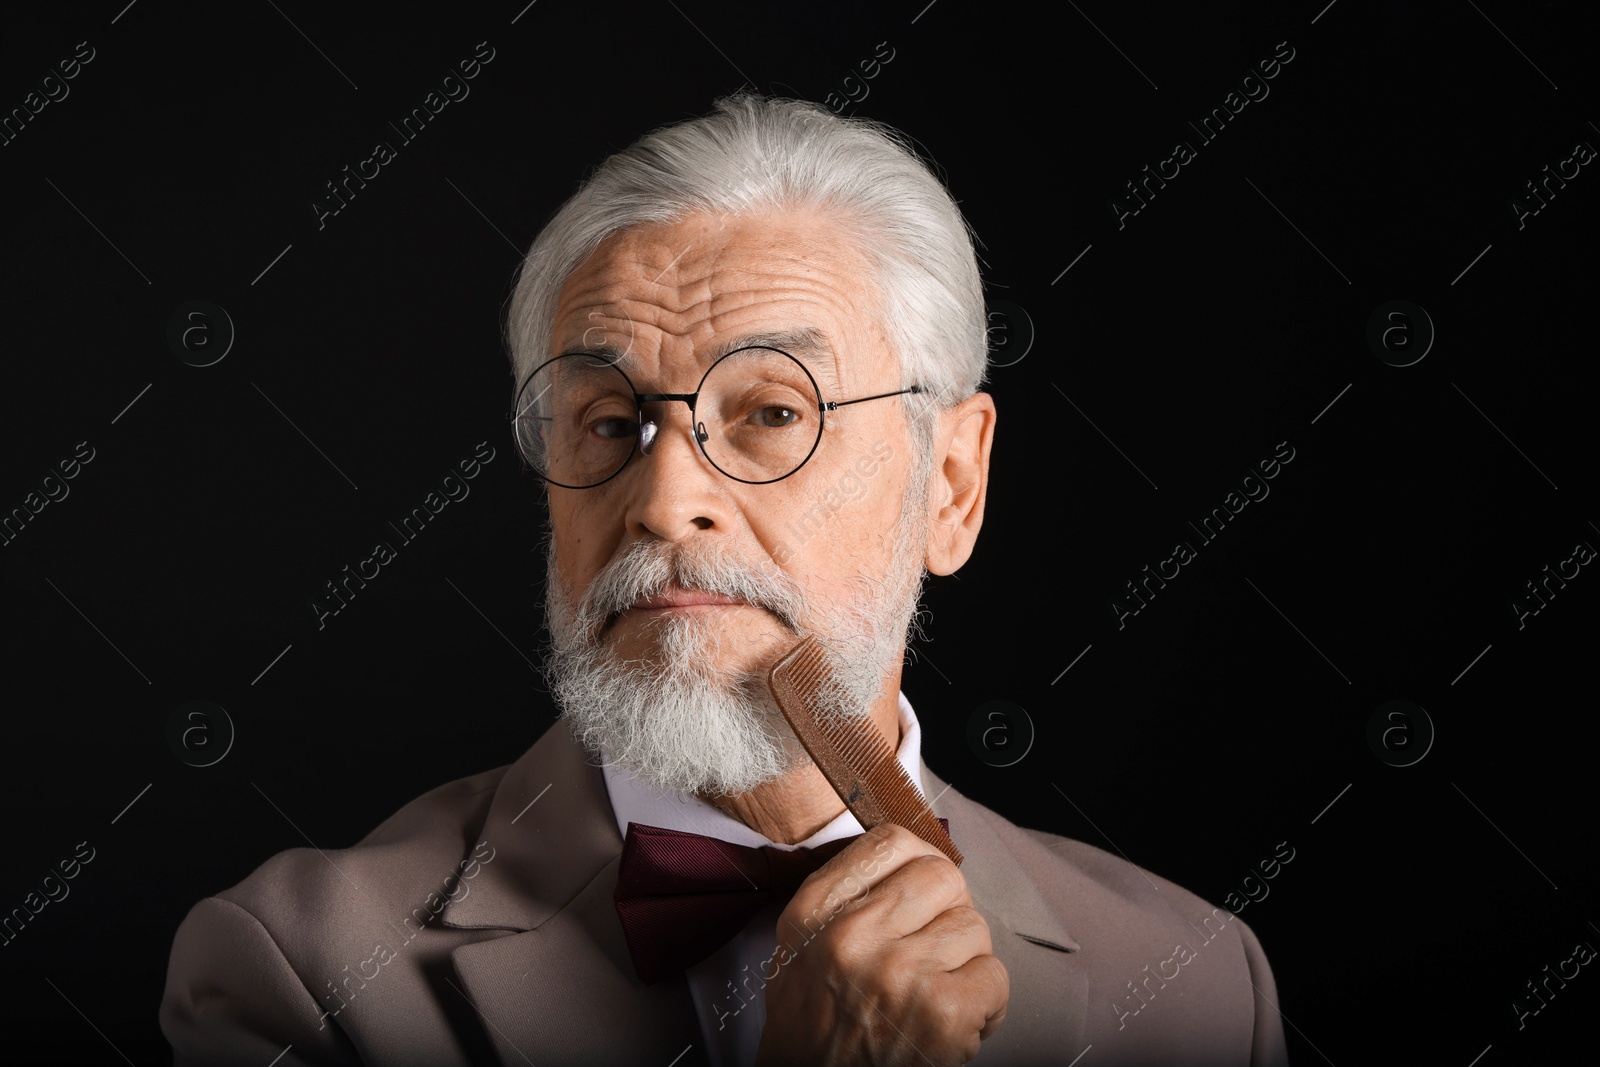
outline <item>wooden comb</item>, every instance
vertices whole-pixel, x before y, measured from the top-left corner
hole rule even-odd
[[[938,849],[959,866],[963,857],[889,746],[868,719],[853,719],[831,723],[818,722],[816,699],[829,679],[824,650],[815,637],[807,637],[784,655],[772,667],[768,678],[771,692],[797,737],[840,797],[865,829],[890,821],[907,828]]]

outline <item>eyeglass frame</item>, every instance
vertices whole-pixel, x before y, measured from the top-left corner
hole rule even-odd
[[[537,472],[548,485],[581,490],[599,487],[615,478],[627,468],[636,454],[645,454],[640,440],[646,420],[659,427],[658,421],[644,419],[643,405],[648,402],[682,401],[688,405],[691,418],[691,433],[703,457],[721,475],[742,484],[753,485],[773,484],[791,476],[808,463],[820,445],[826,426],[826,413],[849,405],[906,394],[920,394],[926,391],[919,383],[901,390],[848,400],[826,401],[821,399],[822,391],[808,368],[793,354],[769,345],[748,345],[726,353],[708,367],[693,393],[639,393],[630,378],[614,360],[606,364],[623,378],[635,398],[636,426],[633,445],[618,469],[601,481],[582,486],[573,486],[554,481],[543,471]],[[770,351],[786,357],[804,373],[818,399],[819,426],[817,436],[810,449],[794,468],[784,475],[764,481],[754,482],[739,478],[722,469],[705,449],[705,441],[695,420],[696,404],[705,382],[720,364],[733,356],[749,351]],[[547,360],[532,371],[519,387],[517,397],[539,373],[559,360],[575,356],[598,356],[597,353],[567,352]],[[515,411],[510,415],[519,455],[530,468],[516,425],[521,416]]]

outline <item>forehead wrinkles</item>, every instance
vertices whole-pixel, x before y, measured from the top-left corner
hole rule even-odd
[[[729,331],[745,327],[768,311],[782,316],[784,304],[821,305],[835,318],[869,315],[875,281],[853,255],[839,256],[837,246],[822,246],[820,256],[777,246],[775,241],[761,249],[688,248],[674,254],[667,243],[611,248],[570,278],[558,308],[556,345],[577,343],[581,335],[589,345],[617,342],[618,336],[602,339],[599,334],[617,332],[640,341],[638,327],[690,339],[697,345]]]

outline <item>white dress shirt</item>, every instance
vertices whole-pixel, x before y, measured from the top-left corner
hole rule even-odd
[[[700,1026],[713,1067],[753,1067],[765,1018],[761,963],[770,959],[778,939],[775,925],[786,901],[776,901],[754,917],[730,942],[685,973],[694,999]],[[698,796],[661,790],[638,781],[606,760],[603,766],[604,779],[620,833],[626,835],[628,824],[633,822],[697,834],[750,847],[768,846],[782,850],[809,848],[864,832],[862,825],[848,809],[798,845],[778,844]],[[927,796],[920,774],[920,727],[916,716],[903,691],[898,696],[900,739],[897,757],[921,796]]]

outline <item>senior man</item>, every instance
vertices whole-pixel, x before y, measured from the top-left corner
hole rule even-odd
[[[987,337],[981,284],[965,222],[943,186],[894,131],[799,102],[739,94],[707,116],[656,131],[608,159],[554,217],[530,250],[508,316],[519,448],[548,489],[547,674],[564,718],[513,764],[437,788],[407,805],[349,850],[280,853],[239,885],[196,905],[177,932],[160,1019],[180,1064],[596,1063],[1069,1064],[1092,1047],[1092,1063],[1275,1064],[1287,1062],[1271,971],[1246,924],[1156,875],[1080,842],[1014,825],[943,782],[921,761],[919,720],[898,685],[925,573],[952,574],[969,558],[982,523],[996,408],[982,391]],[[832,680],[816,701],[824,720],[865,723],[885,741],[965,857],[960,866],[908,830],[888,823],[866,833],[788,727],[764,681],[773,661],[805,636],[821,643]]]

